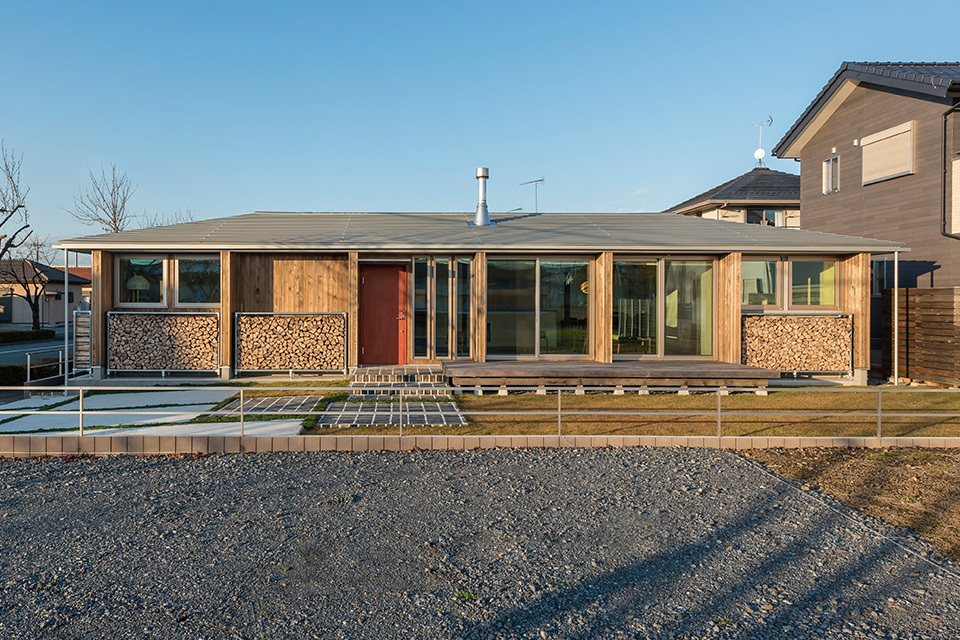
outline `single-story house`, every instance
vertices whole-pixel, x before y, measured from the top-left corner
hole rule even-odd
[[[476,213],[301,213],[265,212],[64,240],[58,248],[92,255],[92,363],[95,376],[126,372],[208,371],[226,378],[249,372],[345,371],[363,365],[442,363],[448,369],[522,363],[557,367],[598,378],[640,379],[635,367],[674,368],[668,379],[726,380],[716,369],[756,368],[769,377],[788,370],[865,375],[869,354],[869,256],[903,249],[899,243],[807,231],[731,223],[666,214],[590,213],[488,214],[484,197]],[[529,366],[523,374],[497,373],[503,379],[530,379]],[[476,380],[484,376],[477,370],[461,378]]]

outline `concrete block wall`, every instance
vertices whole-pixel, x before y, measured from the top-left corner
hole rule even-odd
[[[252,453],[396,451],[425,450],[463,450],[509,448],[591,448],[618,447],[681,447],[741,450],[759,448],[853,447],[872,448],[912,447],[925,448],[960,448],[960,438],[886,438],[820,437],[814,438],[780,437],[564,436],[301,436],[277,437],[167,436],[54,436],[0,435],[0,458],[38,458],[77,455],[134,455],[141,456],[164,455]]]

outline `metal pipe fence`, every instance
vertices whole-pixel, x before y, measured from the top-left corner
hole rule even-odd
[[[884,426],[897,419],[930,419],[949,424],[953,437],[960,437],[960,389],[886,387],[868,388],[751,388],[621,387],[611,394],[611,387],[488,386],[463,388],[451,387],[430,388],[434,392],[490,395],[491,399],[509,392],[524,393],[515,397],[520,405],[532,398],[556,394],[555,409],[546,397],[535,407],[498,407],[475,409],[460,407],[452,410],[467,418],[467,428],[481,426],[484,418],[515,419],[536,419],[544,424],[555,419],[557,436],[577,435],[577,424],[589,419],[601,424],[613,424],[622,419],[659,419],[658,425],[667,425],[679,419],[693,419],[700,425],[714,425],[716,437],[744,435],[727,430],[739,421],[762,419],[808,422],[820,418],[838,419],[864,427],[869,424],[878,438],[884,437]],[[336,413],[328,410],[295,412],[248,406],[250,402],[265,397],[266,393],[317,397],[318,401],[352,390],[343,386],[318,387],[308,386],[287,387],[202,385],[168,387],[116,386],[71,386],[66,392],[76,397],[76,406],[71,408],[69,399],[58,402],[62,407],[0,409],[0,434],[43,432],[43,427],[31,431],[16,430],[11,418],[34,415],[75,416],[74,423],[82,436],[91,431],[91,416],[131,416],[141,423],[124,427],[163,425],[144,421],[184,414],[195,414],[200,417],[238,423],[239,435],[244,436],[250,421],[333,417]],[[316,427],[323,433],[337,434],[345,427],[381,427],[380,435],[404,435],[404,430],[417,426],[415,418],[430,401],[415,400],[401,396],[396,397],[397,412],[389,411],[392,422],[381,424],[330,424]],[[639,406],[626,408],[583,407],[591,399],[602,399],[628,394],[659,400],[670,397],[698,399],[703,406],[695,408],[645,408],[638,398]],[[234,392],[236,401],[216,409],[196,410],[197,404],[162,406],[163,394],[198,390]],[[90,393],[155,392],[159,401],[143,407],[89,408]],[[840,393],[862,400],[848,410],[835,407],[823,410],[775,406],[774,398],[782,394],[794,394],[801,404],[820,396]],[[44,392],[53,391],[64,392],[64,386],[33,387],[0,387],[0,391]],[[732,398],[767,395],[754,401],[755,407],[728,406]],[[944,394],[948,401],[945,410],[936,410],[934,399]],[[902,399],[912,396],[912,408],[904,411]],[[678,435],[653,429],[642,435]],[[443,431],[415,435],[450,435],[450,429]],[[921,394],[930,395],[925,404],[915,398]],[[488,435],[497,435],[496,427],[487,425]],[[362,398],[359,402],[389,402],[385,400]],[[543,434],[511,433],[518,436]],[[813,432],[810,437],[826,437]],[[72,431],[73,426],[57,430]]]

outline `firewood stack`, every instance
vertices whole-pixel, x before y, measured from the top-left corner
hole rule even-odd
[[[318,371],[341,370],[346,367],[345,316],[339,314],[331,315],[238,315],[236,321],[237,369],[250,371],[261,370],[279,370]]]
[[[852,321],[850,317],[820,317],[766,316],[743,316],[742,331],[742,364],[784,371],[841,372],[850,370]]]
[[[219,346],[218,315],[135,314],[112,314],[108,316],[108,343],[109,367],[113,370],[162,370],[173,371],[216,370],[219,362],[218,353]]]

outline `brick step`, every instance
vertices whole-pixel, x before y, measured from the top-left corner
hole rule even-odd
[[[351,383],[395,384],[400,383],[445,383],[445,376],[442,374],[356,374],[351,377]]]

